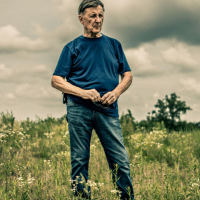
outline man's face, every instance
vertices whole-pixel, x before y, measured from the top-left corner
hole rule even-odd
[[[104,15],[102,6],[98,5],[100,6],[87,8],[85,9],[85,13],[82,17],[82,15],[79,15],[79,19],[82,24],[83,24],[84,28],[87,33],[99,33],[101,31],[103,23]]]

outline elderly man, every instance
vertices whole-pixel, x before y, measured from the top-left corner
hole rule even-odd
[[[75,186],[74,190],[75,195],[82,194],[82,197],[90,198],[90,187],[86,193],[84,185],[80,183],[83,176],[86,182],[89,179],[88,174],[88,166],[90,154],[90,142],[93,128],[95,130],[104,149],[110,169],[113,171],[117,163],[118,169],[117,174],[118,178],[117,183],[117,189],[121,191],[121,199],[134,199],[133,188],[130,175],[130,171],[128,155],[124,145],[119,120],[117,100],[122,93],[129,87],[132,82],[132,76],[131,71],[126,59],[120,42],[101,33],[104,17],[104,4],[99,0],[83,0],[80,5],[78,11],[79,15],[78,17],[80,22],[84,28],[84,34],[65,45],[62,52],[52,78],[52,86],[66,94],[67,94],[67,116],[70,139],[71,161],[71,178],[74,182],[78,177],[78,184],[72,183],[72,187]],[[119,73],[123,79],[119,84]]]

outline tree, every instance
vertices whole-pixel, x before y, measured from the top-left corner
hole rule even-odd
[[[180,97],[177,96],[176,93],[172,93],[169,98],[167,94],[163,100],[158,99],[157,104],[156,102],[155,108],[157,108],[157,110],[153,110],[151,119],[154,121],[162,122],[163,121],[167,129],[174,130],[177,121],[180,121],[181,114],[186,114],[187,110],[192,110],[188,105],[187,107],[185,101],[178,100]]]

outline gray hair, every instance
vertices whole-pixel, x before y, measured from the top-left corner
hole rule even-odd
[[[82,0],[81,4],[79,5],[78,12],[79,16],[80,14],[84,14],[86,8],[93,7],[97,7],[98,5],[102,6],[103,10],[103,12],[105,12],[104,5],[100,0]]]

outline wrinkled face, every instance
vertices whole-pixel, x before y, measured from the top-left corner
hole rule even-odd
[[[79,15],[79,19],[81,23],[82,24],[83,24],[85,32],[88,33],[96,33],[96,34],[100,32],[102,28],[104,16],[103,10],[102,6],[98,5],[100,6],[87,8],[85,10],[85,14],[83,15]]]

